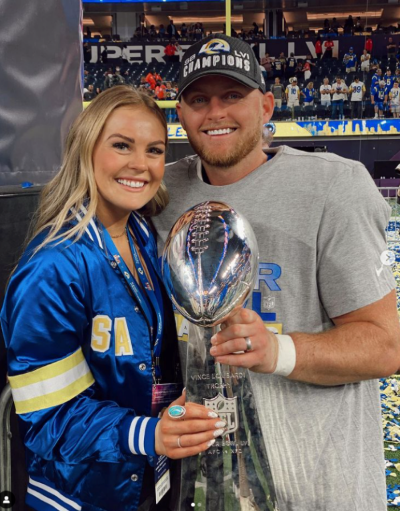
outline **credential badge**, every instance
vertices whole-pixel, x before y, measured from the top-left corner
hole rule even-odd
[[[231,398],[225,398],[220,392],[217,396],[211,399],[204,399],[204,406],[217,413],[221,418],[226,421],[226,434],[235,432],[238,428],[238,410],[237,397]]]

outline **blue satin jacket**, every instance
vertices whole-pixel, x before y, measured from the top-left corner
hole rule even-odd
[[[40,250],[32,257],[32,251],[43,240],[44,234],[35,238],[25,252],[9,284],[1,314],[1,323],[8,352],[8,374],[27,452],[29,479],[26,503],[38,511],[65,510],[69,511],[136,510],[138,506],[146,461],[154,456],[154,434],[158,419],[151,417],[152,385],[152,359],[149,327],[140,308],[128,290],[125,280],[115,267],[114,259],[105,246],[101,228],[92,220],[83,237],[76,242],[65,240],[58,244],[53,243]],[[129,220],[136,236],[140,236],[153,265],[157,268],[156,244],[145,221],[134,212]]]

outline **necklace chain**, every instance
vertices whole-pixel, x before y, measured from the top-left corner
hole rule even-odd
[[[122,233],[117,235],[114,235],[114,236],[110,234],[111,238],[114,239],[122,237],[125,233],[126,235],[126,227],[125,227]]]

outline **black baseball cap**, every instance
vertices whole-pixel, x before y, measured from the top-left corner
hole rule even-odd
[[[179,99],[181,95],[188,86],[201,77],[209,75],[223,75],[232,78],[245,85],[254,89],[258,89],[263,93],[267,92],[264,78],[261,71],[260,66],[250,45],[240,39],[231,37],[224,34],[217,34],[208,37],[190,46],[183,56],[180,67],[180,72],[178,86],[179,91],[177,98]]]

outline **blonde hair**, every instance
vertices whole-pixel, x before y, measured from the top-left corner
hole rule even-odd
[[[143,107],[158,118],[165,130],[165,140],[166,146],[168,141],[168,130],[165,115],[155,102],[148,95],[138,91],[129,86],[119,85],[111,88],[97,96],[77,118],[70,129],[66,142],[61,168],[57,175],[46,185],[41,194],[39,205],[34,217],[31,230],[30,240],[44,230],[50,229],[42,243],[36,248],[35,252],[52,241],[73,238],[77,240],[82,236],[90,221],[95,216],[98,202],[98,194],[92,161],[93,151],[108,118],[115,109],[122,107]],[[142,208],[138,212],[145,216],[154,216],[161,213],[170,200],[165,186],[162,182],[154,198]],[[80,212],[82,205],[86,208],[87,212],[78,223],[61,233],[62,228],[76,218],[74,212]]]

